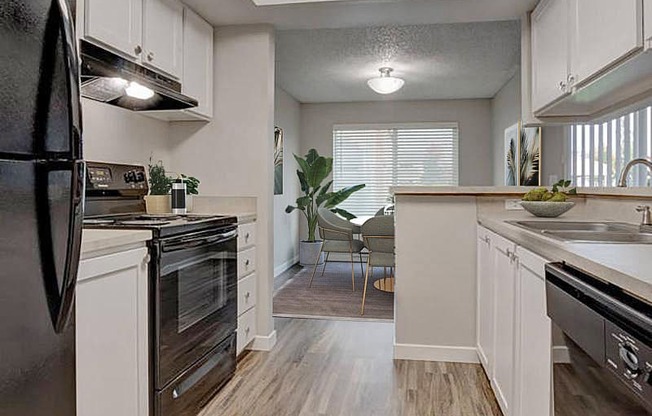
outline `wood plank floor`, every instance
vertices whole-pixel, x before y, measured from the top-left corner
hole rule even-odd
[[[209,402],[200,416],[281,416],[312,415],[381,416],[385,415],[416,416],[486,416],[501,415],[487,379],[479,365],[392,360],[393,324],[389,323],[275,318],[279,341],[272,352],[250,352],[240,360],[235,377]]]

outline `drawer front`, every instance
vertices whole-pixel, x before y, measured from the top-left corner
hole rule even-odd
[[[255,311],[257,309],[253,308],[246,312],[238,318],[237,339],[237,354],[240,354],[249,343],[254,339],[256,332],[256,316]]]
[[[255,247],[238,253],[238,279],[242,278],[255,271],[256,269],[256,252]]]
[[[249,247],[255,245],[256,241],[256,223],[255,222],[251,223],[245,224],[239,226],[238,233],[238,250],[242,250]]]
[[[245,312],[255,306],[256,302],[256,274],[252,274],[238,282],[238,316],[242,315]]]

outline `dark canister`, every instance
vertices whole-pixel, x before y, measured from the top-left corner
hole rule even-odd
[[[175,180],[172,184],[171,197],[171,207],[174,214],[187,214],[186,197],[186,184],[183,179],[180,178]]]

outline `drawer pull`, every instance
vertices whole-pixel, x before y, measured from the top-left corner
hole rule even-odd
[[[247,232],[245,236],[245,241],[248,241],[250,236],[249,232],[248,234]]]
[[[250,327],[247,327],[245,330],[245,334],[249,334],[250,330]]]
[[[250,265],[250,261],[248,258],[245,262],[245,266],[249,266]]]
[[[249,299],[250,295],[250,292],[246,292],[244,296],[246,299]]]

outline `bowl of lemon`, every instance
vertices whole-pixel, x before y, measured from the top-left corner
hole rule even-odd
[[[520,203],[524,209],[536,217],[549,218],[555,218],[560,216],[567,212],[575,206],[574,202],[568,200],[571,195],[577,195],[576,188],[568,189],[571,182],[567,180],[561,180],[550,189],[543,187],[536,188],[530,191],[525,195]]]

